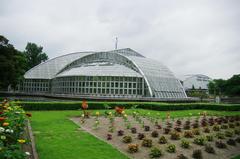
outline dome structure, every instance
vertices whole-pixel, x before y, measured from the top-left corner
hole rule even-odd
[[[211,80],[211,78],[205,75],[199,74],[192,74],[190,75],[185,75],[183,79],[183,86],[185,90],[197,89],[200,90],[208,90],[208,84]]]
[[[24,77],[25,79],[20,88],[22,92],[33,93],[67,94],[72,95],[115,97],[142,98],[146,97],[155,98],[169,98],[180,99],[187,98],[186,94],[180,82],[168,68],[159,62],[145,57],[131,49],[127,48],[117,50],[102,52],[80,52],[69,54],[51,59],[34,67],[25,73]]]

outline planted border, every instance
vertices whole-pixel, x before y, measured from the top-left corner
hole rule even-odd
[[[128,109],[134,106],[137,106],[137,108],[153,110],[165,111],[178,110],[184,110],[203,109],[208,110],[229,111],[240,111],[240,104],[224,104],[204,103],[181,103],[177,104],[169,103],[165,103],[145,102],[88,102],[89,108],[90,109],[106,109],[106,105],[107,106],[111,109],[113,109],[117,106],[122,106]],[[77,110],[81,108],[81,106],[82,102],[16,102],[18,103],[26,110]]]

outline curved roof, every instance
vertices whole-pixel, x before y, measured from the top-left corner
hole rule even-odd
[[[103,62],[105,63],[96,63],[81,65],[82,66],[72,68],[61,73],[56,76],[57,77],[76,76],[114,76],[133,77],[142,77],[142,75],[135,71],[123,65],[115,64],[111,63],[107,63]]]
[[[130,59],[134,62],[144,75],[146,78],[151,88],[152,94],[153,95],[157,97],[162,97],[166,98],[171,97],[181,98],[185,98],[186,96],[185,92],[180,82],[173,74],[168,68],[159,62],[151,59],[131,56],[133,57],[127,57]]]
[[[90,75],[123,76],[130,76],[143,77],[148,86],[150,97],[167,98],[185,98],[187,97],[183,88],[179,81],[168,68],[159,62],[151,59],[146,58],[140,54],[128,48],[126,49],[122,49],[105,52],[86,52],[69,54],[67,55],[58,57],[41,64],[33,68],[26,73],[24,77],[32,79],[36,78],[43,79],[51,79],[57,77],[83,75]],[[114,64],[108,66],[99,64],[99,62],[109,62]]]
[[[58,72],[62,69],[68,64],[77,59],[90,54],[94,52],[76,52],[78,53],[73,53],[57,57],[49,60],[34,67],[25,73],[24,78],[27,79],[51,79],[55,77]]]

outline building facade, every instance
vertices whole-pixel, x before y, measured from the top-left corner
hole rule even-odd
[[[21,92],[41,94],[42,93],[76,95],[106,97],[113,97],[142,98],[146,97],[151,98],[165,98],[182,99],[187,98],[185,91],[179,81],[168,68],[159,62],[145,57],[131,49],[127,48],[128,49],[122,49],[104,52],[81,52],[73,53],[51,59],[43,63],[36,66],[25,73],[23,82],[20,87]]]

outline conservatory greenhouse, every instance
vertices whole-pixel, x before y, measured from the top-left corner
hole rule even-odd
[[[20,86],[20,91],[25,93],[38,94],[69,95],[67,96],[86,96],[107,97],[116,98],[120,97],[131,98],[162,98],[183,99],[187,98],[186,94],[180,82],[168,68],[159,62],[145,57],[131,49],[127,48],[125,49],[121,49],[104,52],[77,52],[57,57],[49,60],[34,67],[25,73],[23,81]]]

